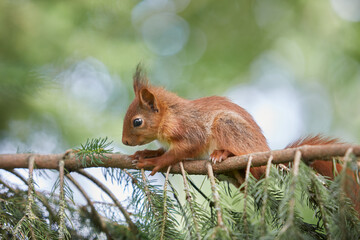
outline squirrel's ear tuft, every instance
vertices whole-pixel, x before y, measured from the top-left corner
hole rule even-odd
[[[157,103],[156,99],[153,93],[152,93],[146,88],[144,88],[140,90],[140,104],[145,107],[149,108],[153,111],[155,112],[159,112],[159,107]]]
[[[135,94],[138,95],[138,94],[141,90],[142,89],[147,87],[148,85],[148,80],[145,73],[144,72],[143,68],[141,63],[140,62],[137,66],[136,71],[133,77],[133,86]]]

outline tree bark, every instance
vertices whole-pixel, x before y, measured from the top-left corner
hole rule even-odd
[[[252,153],[252,167],[266,165],[269,158],[272,154],[274,164],[284,163],[293,161],[296,150],[300,150],[302,155],[302,160],[305,162],[309,162],[316,159],[330,160],[334,157],[342,157],[348,148],[353,148],[353,154],[358,157],[360,156],[360,145],[343,145],[336,144],[332,145],[304,146],[297,148],[293,148],[263,152]],[[28,168],[28,161],[31,155],[35,158],[35,165],[37,169],[58,169],[58,164],[60,160],[65,159],[65,168],[69,171],[75,171],[82,168],[81,161],[76,157],[74,153],[65,153],[63,154],[50,154],[46,155],[32,154],[0,154],[0,169]],[[137,169],[132,163],[132,159],[128,155],[120,154],[105,154],[106,158],[100,157],[103,162],[103,164],[96,165],[91,163],[90,159],[87,159],[86,168],[93,167],[106,167],[126,169]],[[222,162],[213,165],[213,171],[216,173],[222,173],[237,169],[245,169],[250,155],[243,155],[229,158]],[[207,175],[206,161],[202,160],[186,160],[184,163],[184,168],[188,174]],[[171,173],[181,173],[180,166],[177,164],[171,168]],[[161,171],[166,172],[166,167]],[[149,168],[145,170],[152,170]]]

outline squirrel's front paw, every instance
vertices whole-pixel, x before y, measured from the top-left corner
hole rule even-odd
[[[216,162],[221,162],[226,159],[230,156],[234,155],[233,154],[227,150],[214,150],[214,151],[210,156],[210,162],[211,160],[213,164],[218,163]]]
[[[139,160],[147,158],[152,158],[160,156],[164,153],[164,151],[163,149],[153,150],[149,150],[145,149],[147,150],[143,150],[135,152],[133,155],[130,155],[131,158],[135,159],[139,159]]]
[[[133,162],[139,160],[139,159],[143,159],[144,157],[142,153],[144,151],[137,151],[133,154],[128,156],[132,159],[133,159]]]
[[[136,162],[136,167],[139,169],[149,167],[156,166],[157,160],[156,158],[150,158],[152,159],[147,158],[149,159],[140,159],[133,161]]]
[[[140,169],[146,167],[146,162],[143,160],[136,160],[132,162],[135,162],[136,168]]]

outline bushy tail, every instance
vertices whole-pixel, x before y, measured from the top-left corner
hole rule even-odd
[[[345,144],[336,138],[333,138],[325,137],[321,135],[317,135],[315,136],[309,136],[302,138],[299,139],[287,145],[286,148],[293,148],[302,146],[307,145],[319,145],[340,144]],[[316,160],[311,162],[309,165],[311,167],[315,170],[321,175],[330,177],[332,180],[334,177],[334,167],[335,167],[332,161]],[[341,164],[336,164],[337,171],[340,172],[342,168]]]
[[[348,168],[347,173],[348,177],[349,176],[346,180],[346,187],[345,191],[350,199],[351,199],[357,212],[360,214],[360,186],[357,182],[355,173]],[[340,144],[346,144],[338,139],[325,137],[321,135],[314,136],[310,136],[303,138],[301,138],[289,144],[286,148],[292,148],[307,145],[317,145]],[[334,173],[337,172],[341,172],[342,168],[342,165],[337,163],[334,165],[332,161],[318,160],[314,160],[308,165],[320,174],[328,177],[331,179],[335,178]],[[336,171],[334,171],[335,169],[336,166]]]
[[[309,136],[301,138],[287,145],[286,148],[292,148],[307,145],[319,145],[338,144],[346,144],[337,139],[338,138],[333,138],[325,137],[320,134],[313,136]]]

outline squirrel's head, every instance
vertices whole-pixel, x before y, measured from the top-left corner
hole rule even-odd
[[[130,105],[125,116],[123,125],[123,129],[122,142],[126,145],[132,146],[141,145],[151,142],[157,138],[159,123],[160,125],[161,117],[162,113],[160,104],[157,100],[155,93],[156,93],[155,88],[149,85],[147,78],[143,73],[139,64],[133,78],[133,86],[135,95],[135,99],[133,101]]]

